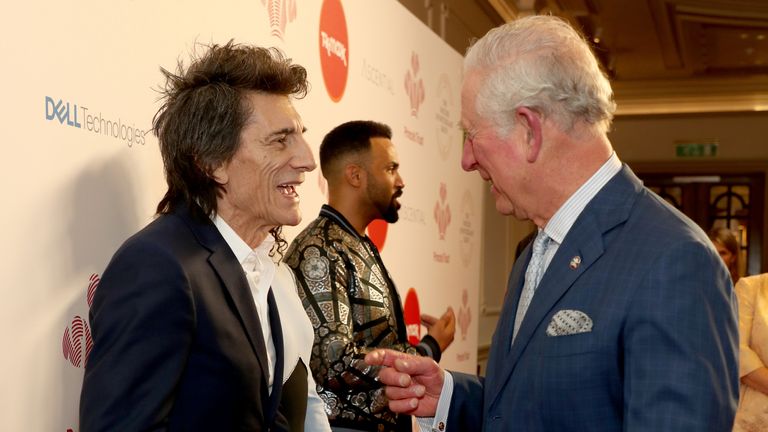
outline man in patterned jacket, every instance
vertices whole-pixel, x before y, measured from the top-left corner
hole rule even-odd
[[[426,315],[421,317],[429,332],[416,347],[408,344],[400,300],[394,284],[383,263],[376,247],[365,234],[366,226],[375,219],[382,219],[390,223],[397,222],[400,204],[397,200],[403,193],[404,184],[398,170],[398,158],[391,140],[391,129],[386,125],[371,121],[352,121],[339,126],[326,135],[320,147],[321,171],[328,182],[329,204],[322,207],[320,214],[293,242],[287,254],[286,262],[294,271],[298,280],[299,295],[315,329],[315,339],[311,359],[311,368],[334,431],[411,431],[410,417],[389,411],[382,387],[377,379],[378,369],[365,364],[363,356],[372,349],[385,347],[400,351],[428,356],[439,362],[441,354],[453,340],[455,328],[454,312],[450,307],[439,319]]]

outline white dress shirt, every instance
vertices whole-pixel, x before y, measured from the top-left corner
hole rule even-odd
[[[612,178],[621,170],[622,165],[615,151],[606,162],[573,194],[566,201],[556,212],[543,229],[551,239],[544,255],[544,274],[560,245],[586,206],[608,182]],[[445,379],[434,417],[416,418],[421,432],[441,432],[445,430],[453,388],[453,379],[446,370]]]
[[[287,265],[275,263],[269,255],[275,241],[269,237],[253,250],[218,214],[213,219],[214,224],[242,266],[251,290],[260,322],[267,351],[269,370],[268,388],[271,394],[276,357],[276,353],[269,320],[267,296],[271,286],[282,324],[284,369],[283,384],[290,378],[300,358],[307,369],[308,392],[307,411],[305,422],[305,431],[330,432],[330,427],[324,409],[324,405],[317,392],[312,373],[309,369],[309,364],[314,337],[314,331],[298,296],[294,275]]]

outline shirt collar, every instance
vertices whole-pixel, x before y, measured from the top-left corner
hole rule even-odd
[[[330,219],[334,221],[339,225],[346,231],[358,238],[360,238],[360,236],[349,221],[339,212],[328,204],[324,204],[321,208],[320,215]]]
[[[243,265],[252,253],[261,256],[268,256],[274,244],[274,239],[269,235],[260,245],[253,249],[218,215],[213,218],[214,224],[234,254],[239,263]]]
[[[621,170],[622,163],[614,151],[607,161],[560,207],[544,228],[545,233],[554,241],[558,244],[561,244],[567,234],[588,203],[590,202],[609,180]]]

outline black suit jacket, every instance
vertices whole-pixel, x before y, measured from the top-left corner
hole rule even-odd
[[[282,379],[274,379],[271,398],[268,389],[268,368],[265,344],[251,292],[239,263],[214,224],[194,222],[183,203],[176,212],[161,216],[126,241],[115,254],[104,273],[95,295],[90,315],[94,345],[86,366],[80,406],[80,428],[82,432],[163,430],[174,431],[229,431],[290,430],[289,422],[282,413],[291,410],[281,402]],[[282,339],[279,317],[270,312],[271,329],[278,357],[275,375],[282,378]],[[290,421],[299,429],[303,423],[303,418]],[[306,379],[302,401],[306,407]]]

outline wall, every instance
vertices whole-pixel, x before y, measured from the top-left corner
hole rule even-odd
[[[90,347],[89,300],[112,253],[126,237],[150,221],[165,187],[156,140],[149,131],[158,104],[156,88],[161,84],[160,65],[171,70],[201,43],[235,41],[280,47],[307,69],[312,88],[308,96],[295,104],[309,130],[305,136],[316,154],[323,135],[338,123],[353,119],[374,119],[391,124],[406,186],[400,222],[392,226],[378,225],[368,232],[382,247],[382,255],[403,296],[413,287],[423,312],[438,314],[451,305],[461,317],[454,343],[443,356],[445,367],[472,372],[476,367],[480,236],[483,228],[482,185],[478,178],[460,171],[461,132],[458,128],[461,57],[395,1],[365,2],[353,0],[227,0],[214,4],[198,0],[157,2],[145,0],[50,2],[32,0],[6,5],[0,22],[0,44],[4,57],[0,75],[5,100],[0,109],[0,123],[5,145],[5,163],[0,179],[10,192],[0,219],[7,251],[0,263],[0,285],[5,299],[0,304],[0,333],[6,342],[0,364],[4,379],[0,397],[0,417],[4,429],[18,431],[76,431],[80,383]],[[325,198],[325,185],[317,169],[300,189],[305,224],[315,217]],[[340,42],[323,46],[323,34]],[[302,227],[285,230],[290,240]]]
[[[487,31],[504,22],[498,14],[486,0],[397,0],[458,52],[463,55],[472,40],[483,36]]]
[[[640,161],[661,161],[686,163],[749,160],[761,160],[768,161],[768,112],[743,112],[741,113],[695,114],[660,116],[624,116],[616,119],[609,136],[619,156],[627,162]],[[686,142],[717,141],[719,144],[717,157],[711,160],[705,159],[680,159],[675,157],[675,142]]]

